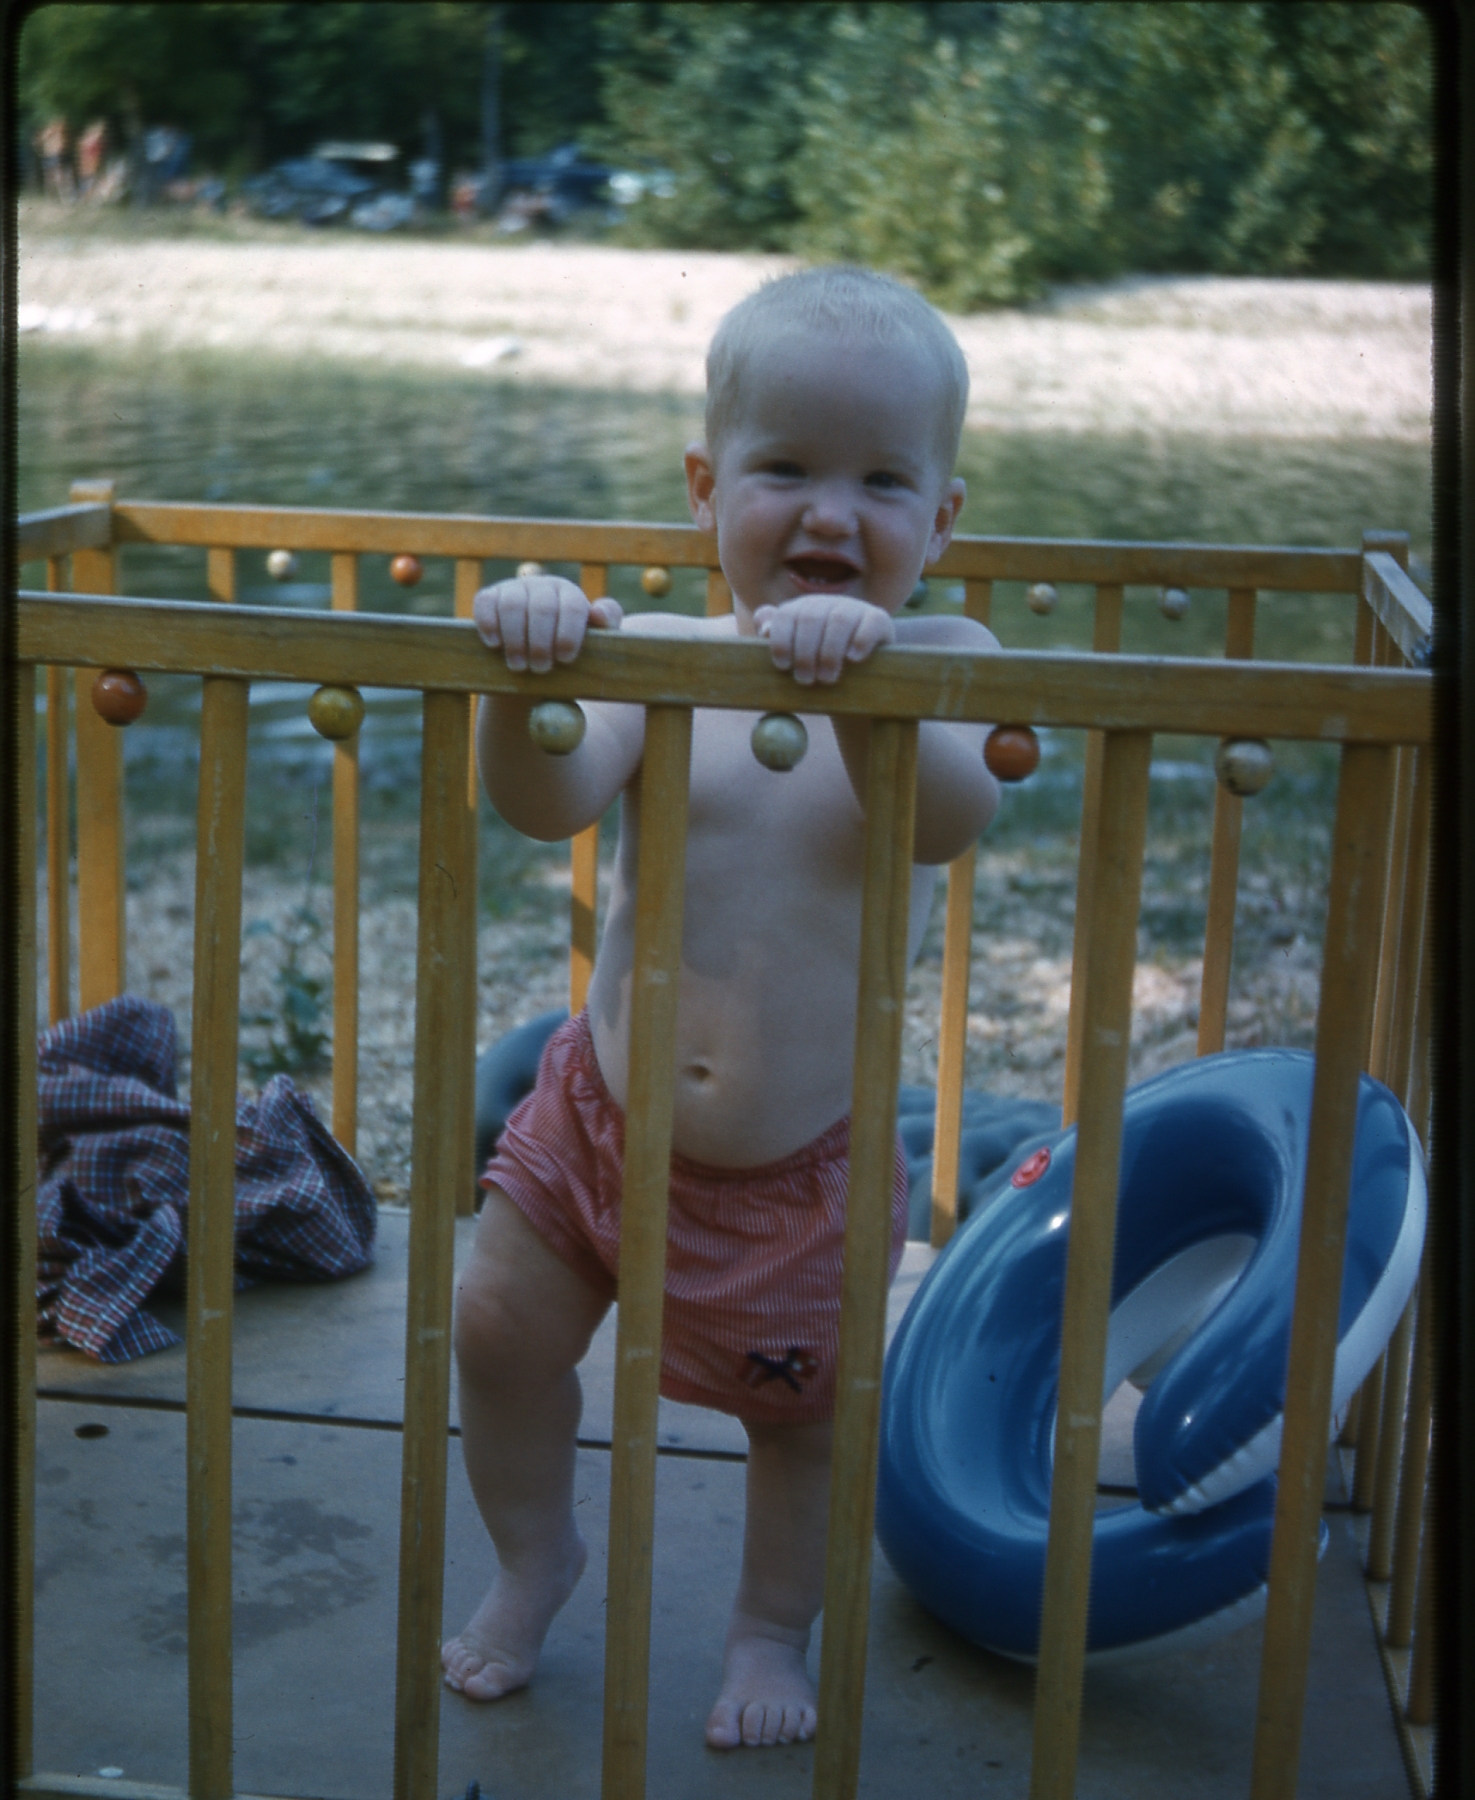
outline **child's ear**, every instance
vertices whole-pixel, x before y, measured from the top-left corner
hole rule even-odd
[[[705,443],[695,442],[687,447],[684,457],[690,511],[697,528],[704,532],[715,532],[716,524],[713,500],[715,485],[715,471],[711,455]]]
[[[962,478],[952,478],[940,499],[934,519],[933,532],[926,559],[928,565],[938,560],[947,548],[952,538],[957,518],[966,498],[966,487]]]

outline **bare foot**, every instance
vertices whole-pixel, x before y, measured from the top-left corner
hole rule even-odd
[[[708,1718],[705,1733],[707,1746],[720,1749],[809,1741],[815,1734],[818,1696],[807,1672],[805,1651],[799,1632],[770,1635],[780,1628],[769,1626],[734,1627],[728,1638],[721,1692]]]
[[[587,1560],[587,1548],[575,1531],[550,1561],[535,1568],[500,1569],[484,1601],[460,1634],[444,1643],[441,1654],[446,1685],[473,1700],[495,1700],[526,1686],[535,1670],[548,1628],[577,1585]]]

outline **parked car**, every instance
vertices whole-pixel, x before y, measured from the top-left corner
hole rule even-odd
[[[295,218],[306,224],[321,225],[345,218],[380,197],[395,198],[389,185],[400,152],[390,144],[327,142],[306,157],[281,160],[266,173],[244,182],[242,191],[253,211],[266,218]]]

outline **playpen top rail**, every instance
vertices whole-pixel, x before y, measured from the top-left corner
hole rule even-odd
[[[147,543],[183,546],[302,550],[562,561],[581,563],[716,568],[716,538],[687,525],[372,511],[117,500],[111,507],[111,536],[87,543]],[[1359,594],[1363,559],[1360,549],[959,536],[928,573],[939,577],[1154,586],[1165,585]],[[64,554],[72,545],[60,542],[44,522],[78,509],[66,508],[22,519],[22,558]]]
[[[1364,560],[1361,594],[1379,621],[1389,633],[1408,662],[1417,665],[1426,661],[1432,644],[1433,622],[1433,605],[1394,557],[1385,551],[1371,551]]]
[[[1007,651],[979,653],[888,647],[832,688],[805,691],[773,667],[766,645],[592,632],[576,665],[537,675],[513,673],[485,652],[468,622],[378,615],[286,614],[277,609],[28,592],[18,596],[18,648],[21,661],[349,685],[759,710],[809,710],[869,717],[932,718],[1229,736],[1398,744],[1427,742],[1432,734],[1431,679],[1418,671]]]
[[[93,502],[67,505],[21,516],[17,519],[17,556],[21,563],[48,557],[64,556],[81,549],[107,548],[113,540],[112,514],[109,505]]]

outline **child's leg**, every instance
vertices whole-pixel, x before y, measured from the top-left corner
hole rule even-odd
[[[587,1553],[573,1519],[573,1482],[581,1393],[575,1369],[609,1303],[546,1245],[507,1196],[493,1187],[478,1222],[472,1256],[458,1284],[454,1328],[463,1452],[473,1494],[497,1550],[500,1568],[490,1590],[464,1630],[442,1647],[447,1684],[474,1699],[492,1700],[525,1685],[534,1670],[547,1628],[580,1579]]]
[[[742,1575],[727,1635],[722,1690],[705,1726],[708,1745],[720,1748],[807,1740],[815,1734],[817,1696],[805,1663],[811,1628],[823,1601],[832,1424],[781,1425],[745,1423],[749,1439]]]

